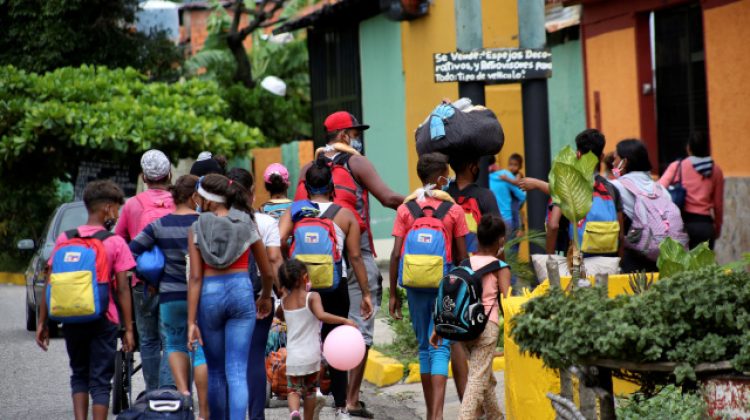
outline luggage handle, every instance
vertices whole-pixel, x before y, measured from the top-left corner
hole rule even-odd
[[[175,412],[179,410],[181,406],[181,401],[175,400],[149,400],[149,410],[156,412]]]

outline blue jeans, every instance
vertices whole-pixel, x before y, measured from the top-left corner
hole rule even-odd
[[[203,346],[208,368],[208,399],[212,419],[245,419],[248,408],[248,390],[247,373],[250,345],[256,319],[253,289],[249,276],[246,272],[204,277],[198,312],[198,323],[202,336]]]
[[[267,380],[265,366],[265,350],[268,339],[269,331],[274,317],[270,313],[266,318],[256,320],[251,342],[248,364],[247,374],[249,398],[249,416],[250,420],[265,419],[264,415],[266,395],[266,384]]]
[[[133,307],[138,335],[143,375],[147,391],[174,384],[166,354],[162,355],[162,343],[159,328],[159,294],[152,294],[144,295],[144,284],[140,282],[133,289]]]
[[[448,376],[448,365],[450,358],[450,341],[446,339],[442,340],[441,345],[436,348],[432,347],[429,342],[430,337],[434,328],[434,323],[432,317],[433,312],[437,295],[437,289],[413,289],[409,288],[407,291],[407,298],[412,326],[417,337],[420,368],[420,374],[441,375]]]
[[[176,300],[159,304],[159,316],[161,340],[164,344],[164,358],[167,359],[171,353],[180,352],[188,354],[187,339],[187,300]],[[201,346],[198,345],[193,356],[193,366],[196,367],[205,364],[205,357]]]

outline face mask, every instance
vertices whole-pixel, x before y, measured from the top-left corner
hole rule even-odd
[[[306,292],[310,292],[311,290],[311,284],[310,282],[306,282],[305,287]]]
[[[444,180],[446,182],[445,183],[441,185],[440,189],[443,191],[448,191],[450,184],[456,180],[452,178],[448,178],[441,176],[439,177],[438,178],[438,183],[439,183]]]
[[[116,224],[116,220],[111,218],[104,221],[104,228],[109,231],[111,231],[114,227]]]
[[[360,139],[361,138],[355,138],[351,140],[350,146],[357,151],[361,153],[362,152],[363,144]]]
[[[614,167],[612,171],[613,175],[617,178],[619,178],[622,176],[622,172],[621,174],[623,163],[624,161],[621,160],[619,165],[615,169]]]

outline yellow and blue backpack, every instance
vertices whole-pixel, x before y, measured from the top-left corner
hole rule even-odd
[[[342,256],[338,248],[335,228],[333,220],[337,213],[341,210],[341,206],[332,203],[321,215],[316,204],[306,200],[294,202],[291,210],[294,226],[292,243],[290,251],[290,256],[301,261],[306,265],[312,289],[321,292],[334,291],[338,286],[342,277]]]
[[[448,240],[448,234],[443,220],[454,203],[448,202],[442,202],[437,209],[427,206],[422,208],[414,201],[408,201],[406,205],[414,220],[405,238],[403,243],[399,268],[399,283],[401,287],[422,288],[437,288],[443,276],[448,272],[451,260],[451,249],[452,245]],[[424,210],[428,210],[430,214],[425,214]]]
[[[103,241],[114,235],[106,230],[99,231],[91,236],[81,236],[78,230],[76,229],[65,232],[67,239],[56,247],[53,253],[50,278],[45,293],[50,320],[66,323],[80,323],[89,322],[97,319],[106,313],[109,303],[110,284],[109,279],[111,272],[110,265]]]
[[[610,191],[607,184],[596,180],[594,185],[592,206],[585,218],[581,220],[576,228],[570,227],[570,236],[572,240],[574,234],[578,235],[579,244],[581,244],[581,251],[586,255],[615,254],[618,250],[618,245],[620,228],[615,200],[614,191]]]

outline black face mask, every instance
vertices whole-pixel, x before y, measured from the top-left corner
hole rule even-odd
[[[114,228],[116,224],[116,220],[114,219],[108,219],[104,221],[104,228],[109,231],[110,231]]]

